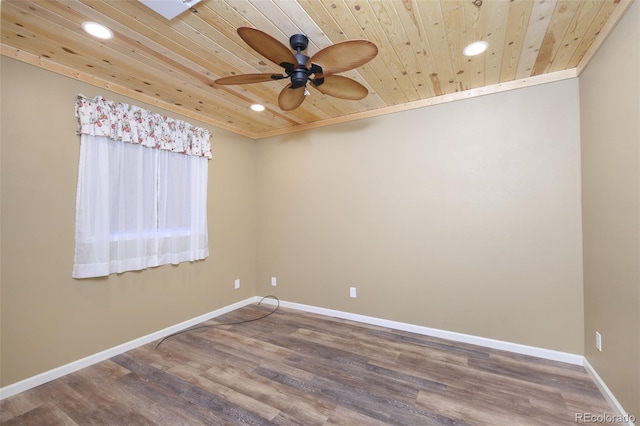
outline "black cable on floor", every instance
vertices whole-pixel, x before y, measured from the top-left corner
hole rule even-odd
[[[199,329],[206,328],[222,326],[235,325],[247,323],[260,320],[265,318],[274,313],[279,309],[280,305],[279,299],[275,296],[271,295],[263,296],[258,303],[259,306],[265,298],[272,298],[276,300],[277,304],[275,308],[270,312],[260,317],[252,319],[235,322],[227,323],[222,323],[201,325],[188,328],[169,335],[160,340],[160,342],[155,346],[155,350],[166,340],[177,335]]]

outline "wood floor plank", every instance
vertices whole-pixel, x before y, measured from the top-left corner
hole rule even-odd
[[[576,413],[613,414],[612,410],[583,367],[366,324],[283,308],[275,310],[273,305],[253,304],[202,323],[200,328],[171,337],[156,348],[156,341],[9,398],[0,402],[0,424],[5,425],[305,425],[529,425],[558,426],[575,424]]]
[[[490,356],[487,348],[483,348],[478,346],[457,342],[452,342],[439,338],[412,333],[399,330],[367,330],[365,335],[358,327],[352,334],[354,337],[363,338],[374,341],[379,344],[388,345],[401,346],[403,353],[410,353],[415,352],[421,354],[428,352],[430,358],[436,357],[440,360],[447,363],[454,362],[459,363],[458,359],[464,359],[466,364],[466,358],[478,358],[482,359]]]
[[[267,419],[263,419],[248,411],[238,406],[228,403],[219,395],[192,385],[188,382],[152,366],[138,361],[127,354],[123,354],[112,358],[115,362],[130,370],[137,376],[145,378],[147,380],[138,380],[134,383],[140,386],[140,393],[153,395],[156,399],[161,397],[165,406],[175,406],[179,409],[179,413],[188,413],[189,417],[188,421],[194,421],[205,424],[214,424],[221,421],[239,424],[272,424]]]
[[[359,388],[336,382],[325,377],[316,376],[310,381],[301,381],[290,375],[288,371],[276,371],[262,367],[257,369],[256,373],[289,387],[324,398],[336,404],[361,414],[392,425],[430,424],[445,425],[453,425],[455,422],[434,412],[427,411],[413,405],[403,403],[389,395],[383,395],[373,392],[366,388]]]
[[[273,421],[278,424],[278,419],[286,418],[288,423],[295,419],[301,424],[308,425],[321,425],[325,423],[335,408],[335,404],[315,396],[284,385],[254,373],[242,370],[234,371],[228,368],[222,369],[213,366],[204,376],[246,395],[280,410],[281,414]],[[309,380],[314,376],[310,375],[301,380]]]
[[[424,381],[416,382],[398,379],[396,374],[388,370],[373,367],[364,359],[354,356],[350,357],[343,353],[336,352],[333,356],[331,351],[325,351],[321,357],[316,356],[312,358],[307,356],[298,356],[285,360],[286,365],[310,372],[315,376],[320,376],[346,387],[367,389],[369,392],[395,395],[394,398],[409,402],[414,401],[420,388],[424,386],[439,386],[435,383]]]
[[[217,395],[224,399],[228,404],[240,407],[270,421],[280,414],[280,410],[270,405],[220,384],[204,377],[199,371],[194,369],[187,365],[173,367],[166,372],[188,382],[196,387]]]
[[[380,346],[377,342],[373,343],[368,339],[356,339],[351,335],[338,337],[321,332],[304,328],[300,328],[290,335],[299,339],[303,342],[309,342],[341,350],[345,348],[349,348],[349,352],[358,354],[369,359],[373,359],[380,357],[387,359],[394,359],[398,357],[401,352],[402,348],[394,347],[391,345]]]
[[[340,406],[337,406],[332,416],[327,421],[324,425],[345,426],[361,425],[376,426],[386,425],[386,423],[361,414],[357,412],[350,410]]]
[[[105,399],[105,394],[101,392],[96,384],[91,383],[89,379],[85,378],[86,370],[81,370],[40,386],[28,392],[34,400],[40,401],[50,407],[55,407],[74,423],[79,425],[90,424],[106,424],[116,417],[126,419],[135,420],[135,424],[149,424],[137,410],[128,410],[119,403],[112,403],[108,400],[115,395],[111,394]],[[62,420],[53,424],[66,424],[69,422]],[[56,414],[52,414],[51,418],[56,418]],[[42,409],[41,405],[38,410]]]
[[[173,424],[177,425],[198,424],[221,424],[225,422],[214,412],[192,404],[173,390],[157,384],[145,377],[134,374],[130,374],[119,379],[117,384],[128,396],[126,400],[122,400],[122,405],[127,407],[135,406],[144,417],[149,419],[152,424]],[[115,418],[111,421],[118,425],[119,418]]]
[[[10,426],[17,425],[31,425],[46,426],[53,425],[78,426],[78,423],[75,422],[70,418],[58,407],[52,403],[48,403],[37,407],[2,423],[4,425]]]
[[[82,396],[82,400],[90,407],[81,413],[78,409],[64,409],[79,424],[106,424],[114,418],[120,418],[123,423],[132,424],[148,425],[153,423],[138,412],[137,407],[123,406],[122,399],[128,399],[128,395],[110,385],[112,381],[105,374],[101,364],[95,369],[84,369],[61,378],[60,381],[77,394]],[[115,375],[116,380],[127,375]]]
[[[492,424],[501,425],[542,425],[539,419],[535,418],[535,413],[531,413],[529,418],[522,419],[517,412],[508,410],[512,407],[499,405],[485,405],[477,399],[476,394],[467,392],[463,389],[455,388],[450,388],[450,391],[445,394],[438,394],[422,392],[418,395],[417,405],[428,411],[437,411],[442,413],[450,418],[463,423],[475,425],[488,425]]]
[[[30,392],[23,392],[0,402],[0,424],[4,424],[10,422],[11,420],[20,416],[43,405],[43,401],[34,398],[34,393]]]

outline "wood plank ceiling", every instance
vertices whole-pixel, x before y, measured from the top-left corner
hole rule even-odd
[[[90,83],[253,138],[257,138],[372,116],[577,76],[628,7],[632,0],[203,0],[175,18],[167,20],[138,1],[106,0],[3,0],[0,4],[1,12],[2,54]],[[237,34],[236,29],[242,26],[258,28],[286,44],[291,34],[302,33],[309,37],[308,56],[336,42],[364,38],[375,43],[379,50],[377,57],[362,67],[342,73],[364,85],[369,91],[368,96],[359,101],[342,100],[327,96],[313,89],[300,108],[286,112],[277,107],[278,94],[286,84],[286,80],[238,86],[220,86],[213,83],[216,78],[245,73],[281,73],[282,69],[251,49]],[[87,35],[80,26],[85,21],[99,22],[111,28],[116,35],[112,40],[102,41]],[[486,53],[474,57],[462,56],[464,46],[478,39],[490,43]],[[256,113],[248,108],[253,102],[267,106],[266,112]]]

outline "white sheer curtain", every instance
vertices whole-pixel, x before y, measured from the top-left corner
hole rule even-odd
[[[168,264],[199,260],[209,257],[206,214],[208,161],[210,150],[207,133],[202,137],[190,136],[181,122],[169,124],[168,128],[182,127],[180,134],[183,140],[178,147],[169,143],[167,129],[159,129],[150,122],[150,117],[165,125],[168,119],[137,109],[134,117],[148,116],[143,120],[147,129],[133,130],[130,121],[132,106],[110,103],[104,99],[94,102],[79,98],[76,107],[81,129],[81,142],[76,205],[76,249],[72,276],[76,278],[94,277]],[[123,137],[117,138],[119,127],[131,138],[125,143]],[[186,151],[198,153],[185,156]],[[165,135],[158,141],[158,135]]]

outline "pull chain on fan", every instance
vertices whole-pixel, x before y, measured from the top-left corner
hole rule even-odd
[[[353,40],[337,43],[320,50],[312,58],[302,53],[308,46],[308,38],[302,34],[296,34],[290,37],[291,50],[274,38],[259,30],[247,27],[242,27],[237,30],[240,37],[254,50],[284,69],[286,75],[266,73],[247,74],[226,77],[215,80],[215,84],[232,85],[258,83],[289,78],[291,82],[280,93],[278,100],[279,107],[286,111],[292,110],[301,105],[305,98],[307,83],[311,82],[311,85],[323,94],[346,100],[360,100],[367,96],[368,90],[363,85],[352,79],[334,74],[350,70],[362,66],[374,58],[378,52],[376,45],[368,40]]]

